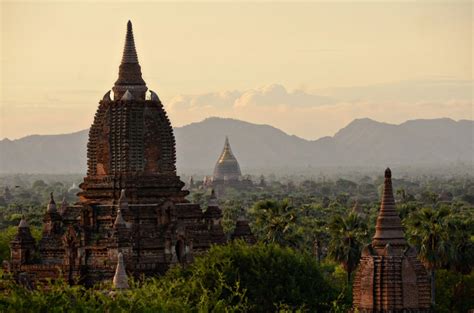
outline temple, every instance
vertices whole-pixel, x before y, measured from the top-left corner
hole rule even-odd
[[[240,166],[237,160],[232,151],[229,141],[228,137],[226,136],[223,150],[215,166],[213,175],[212,179],[204,180],[204,185],[210,187],[214,189],[220,194],[224,193],[227,187],[231,187],[237,189],[245,189],[253,187],[252,180],[242,177]]]
[[[43,236],[39,242],[35,242],[25,218],[20,221],[17,234],[11,243],[11,260],[3,267],[15,276],[31,281],[61,277],[72,283],[92,284],[105,279],[111,280],[115,276],[114,284],[120,288],[126,285],[124,281],[125,270],[132,276],[163,274],[172,264],[184,264],[192,262],[193,258],[209,249],[212,244],[222,244],[227,241],[221,226],[222,213],[214,198],[205,210],[185,199],[189,191],[183,190],[184,184],[176,174],[175,139],[172,127],[158,95],[148,88],[142,76],[135,45],[131,22],[129,20],[118,78],[111,91],[107,92],[101,100],[90,131],[87,149],[87,175],[80,187],[78,203],[71,205],[64,200],[58,208],[52,194],[44,216]]]
[[[426,270],[422,264],[417,258],[417,254],[414,248],[409,246],[405,240],[403,227],[395,206],[392,187],[391,172],[387,167],[385,173],[384,190],[381,204],[376,224],[376,232],[371,243],[363,249],[360,263],[355,276],[353,287],[353,304],[355,312],[365,313],[386,312],[399,313],[406,312],[419,313],[430,312],[430,281]]]

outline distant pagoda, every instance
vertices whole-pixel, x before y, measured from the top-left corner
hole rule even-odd
[[[225,193],[225,188],[230,187],[241,190],[247,190],[253,188],[253,182],[248,178],[242,177],[240,166],[231,149],[228,137],[226,136],[224,147],[222,152],[215,166],[213,176],[210,178],[205,178],[203,183],[205,187],[211,187],[215,189],[218,194]]]
[[[215,244],[225,243],[226,239],[221,226],[222,213],[214,198],[204,212],[199,205],[190,203],[184,198],[189,192],[182,189],[184,184],[176,174],[175,141],[172,127],[161,102],[156,93],[149,91],[142,76],[135,46],[131,22],[129,20],[122,60],[119,69],[119,76],[112,89],[114,97],[109,90],[101,100],[90,131],[87,148],[88,166],[87,175],[80,186],[79,203],[71,205],[64,200],[58,209],[52,194],[45,214],[42,238],[37,244],[31,234],[27,221],[23,217],[19,225],[17,234],[11,243],[11,261],[4,264],[4,268],[16,278],[31,281],[62,278],[72,283],[78,282],[87,285],[106,279],[112,279],[117,272],[115,284],[125,276],[125,269],[131,276],[154,275],[163,273],[173,264],[186,264]]]
[[[353,304],[355,312],[366,313],[381,313],[385,312],[400,313],[404,312],[419,313],[430,312],[430,281],[426,270],[422,264],[417,258],[416,250],[407,244],[404,235],[403,226],[396,210],[392,187],[391,172],[387,167],[385,173],[384,190],[381,204],[376,224],[376,232],[371,243],[363,249],[360,263],[355,276],[353,287]]]
[[[239,180],[242,176],[239,164],[237,160],[232,152],[229,141],[228,137],[226,136],[224,147],[222,152],[215,166],[214,170],[213,181],[232,181]]]

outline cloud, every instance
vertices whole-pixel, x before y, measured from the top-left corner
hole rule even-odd
[[[272,85],[244,91],[232,91],[194,95],[183,95],[172,98],[167,107],[173,126],[179,126],[198,121],[211,116],[229,117],[256,123],[270,124],[292,134],[309,139],[315,139],[325,136],[332,135],[356,118],[371,118],[381,122],[400,123],[410,119],[447,117],[455,119],[473,119],[473,103],[466,93],[466,82],[415,83],[410,91],[409,84],[405,82],[394,86],[376,86],[372,89],[363,86],[357,93],[355,87],[347,95],[347,99],[343,99],[344,92],[340,89],[330,97],[314,94],[301,90],[289,91],[281,85]],[[404,92],[400,96],[400,100],[396,99],[397,89]],[[434,99],[432,93],[438,94],[439,100]],[[389,90],[390,92],[380,92],[380,90]],[[355,93],[358,97],[349,97]]]
[[[181,110],[183,109],[192,110],[212,107],[224,109],[241,108],[249,106],[272,106],[272,107],[284,105],[309,107],[333,103],[336,101],[328,97],[321,96],[307,93],[301,90],[287,91],[284,86],[277,84],[274,84],[263,87],[244,91],[229,91],[214,93],[209,93],[197,95],[180,95],[172,98],[168,106],[172,110]]]
[[[246,91],[235,101],[234,106],[236,107],[259,106],[280,106],[284,105],[302,107],[310,107],[333,103],[336,101],[331,98],[307,93],[301,90],[295,90],[291,92],[287,91],[283,85],[273,84],[262,88]]]
[[[430,101],[435,102],[455,100],[461,100],[472,101],[474,86],[473,81],[461,80],[437,79],[439,80],[421,80],[403,81],[365,86],[346,87],[338,88],[331,88],[319,91],[323,94],[343,100],[350,101],[362,100],[381,101],[394,101],[411,102]]]

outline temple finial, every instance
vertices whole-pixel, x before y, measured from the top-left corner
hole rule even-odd
[[[124,49],[123,54],[122,60],[122,64],[125,63],[138,63],[138,59],[134,40],[132,24],[130,20],[129,20],[127,24],[127,30]]]
[[[57,211],[56,204],[54,199],[53,192],[51,192],[50,195],[50,202],[48,203],[47,210],[48,213],[56,213]]]
[[[399,216],[396,210],[391,177],[391,171],[388,167],[385,171],[384,187],[381,204],[376,224],[376,232],[373,238],[372,245],[377,248],[384,248],[388,243],[392,246],[405,246],[406,244],[403,227]]]
[[[120,100],[118,99],[127,100],[122,98],[128,89],[133,98],[134,99],[141,100],[145,100],[145,97],[147,89],[146,84],[142,77],[141,68],[139,64],[135,45],[132,24],[129,20],[127,24],[127,29],[121,64],[119,67],[119,76],[113,88],[114,96],[114,100]]]
[[[215,192],[214,188],[212,188],[211,191],[211,193],[208,204],[209,207],[213,206],[214,207],[218,207],[218,202]]]
[[[115,220],[114,223],[113,227],[116,228],[123,226],[127,226],[126,225],[125,221],[121,213],[121,211],[120,206],[117,211],[117,215]]]
[[[113,287],[116,289],[120,290],[127,289],[129,288],[128,279],[125,269],[125,266],[123,258],[123,255],[120,251],[118,254],[118,260],[116,269],[115,274],[113,280]]]
[[[29,226],[28,222],[27,222],[24,214],[23,214],[18,226],[20,228],[25,228],[29,227]]]

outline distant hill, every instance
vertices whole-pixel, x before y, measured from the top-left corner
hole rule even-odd
[[[210,174],[223,146],[225,137],[229,136],[232,148],[243,169],[262,168],[300,168],[308,166],[370,166],[436,164],[449,164],[460,162],[472,164],[474,160],[474,121],[462,120],[457,122],[450,119],[414,120],[397,125],[377,122],[369,119],[356,119],[332,137],[326,137],[312,141],[289,135],[274,127],[267,125],[259,125],[233,119],[209,118],[206,120],[181,127],[175,128],[177,147],[178,168],[180,172],[195,170],[207,170]],[[7,139],[0,141],[0,173],[84,173],[86,169],[86,148],[88,131],[84,130],[73,134],[51,135],[34,135],[11,141]]]

